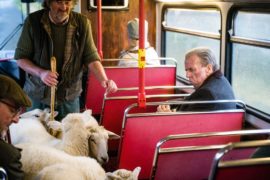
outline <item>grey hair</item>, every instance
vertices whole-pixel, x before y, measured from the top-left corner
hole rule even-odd
[[[211,64],[213,68],[213,71],[215,71],[219,69],[219,65],[216,60],[216,58],[212,50],[206,47],[200,47],[192,49],[186,53],[185,58],[186,59],[193,55],[197,55],[200,59],[201,60],[201,64],[205,67],[206,66],[209,64]]]
[[[43,3],[42,4],[43,8],[49,10],[50,9],[50,5],[52,1],[56,1],[54,0],[43,0]],[[78,2],[78,0],[70,0],[73,1],[73,5],[75,6]]]

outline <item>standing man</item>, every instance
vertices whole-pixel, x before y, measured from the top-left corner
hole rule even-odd
[[[33,104],[32,109],[38,108],[42,109],[50,105],[50,86],[57,86],[56,95],[56,109],[59,113],[57,117],[60,120],[68,113],[80,111],[80,106],[79,97],[82,91],[82,79],[83,69],[88,68],[93,71],[103,87],[106,88],[108,93],[117,91],[117,87],[114,81],[107,78],[95,45],[92,36],[91,25],[87,17],[78,13],[72,11],[78,0],[44,0],[43,5],[44,9],[35,12],[29,15],[25,21],[22,33],[15,52],[15,58],[18,64],[26,73],[26,80],[24,88],[28,95],[31,99]],[[50,66],[50,60],[54,56],[57,62],[57,72],[52,72]]]
[[[231,100],[235,99],[234,93],[230,84],[219,69],[219,66],[217,62],[214,53],[208,48],[201,47],[190,50],[186,55],[185,58],[185,64],[186,76],[194,87],[195,91],[189,96],[185,98],[186,101],[221,100]],[[236,108],[236,103],[216,103],[214,104],[201,104],[179,105],[171,108],[169,105],[162,105],[158,106],[157,111],[160,112],[183,111],[194,111],[213,110],[232,109]]]
[[[23,108],[30,107],[32,102],[30,100],[18,84],[12,79],[4,75],[0,75],[0,85],[1,89],[0,94],[0,131],[1,135],[0,140],[0,167],[4,168],[8,175],[8,179],[12,180],[16,180],[23,179],[23,172],[21,169],[22,165],[20,161],[21,155],[20,150],[16,148],[12,145],[3,140],[6,134],[9,126],[13,123],[18,123],[20,114]]]

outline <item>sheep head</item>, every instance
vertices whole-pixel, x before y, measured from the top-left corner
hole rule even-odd
[[[50,115],[51,117],[50,109],[46,108],[44,110],[38,109],[34,109],[30,111],[28,111],[24,113],[19,116],[20,119],[27,119],[31,118],[34,119],[32,118],[39,120],[44,125],[46,129],[48,128],[47,125],[49,121],[50,123]],[[59,114],[58,113],[56,110],[54,113],[54,117],[55,117]]]
[[[108,162],[108,139],[111,138],[116,139],[120,137],[112,132],[108,131],[101,126],[99,126],[95,118],[91,115],[93,111],[87,110],[81,113],[72,113],[67,115],[62,121],[64,129],[64,133],[63,138],[69,139],[73,139],[72,142],[72,146],[78,146],[76,151],[81,151],[81,153],[76,155],[89,156],[96,159],[100,164],[104,164],[104,163]],[[82,143],[76,145],[73,143]]]
[[[47,111],[39,109],[33,109],[35,110],[28,111],[24,113],[23,113],[18,117],[21,119],[31,118],[35,118],[41,120],[47,116],[46,113],[48,113]]]
[[[89,153],[91,157],[96,157],[97,161],[101,164],[107,163],[109,159],[108,154],[108,139],[118,139],[121,137],[114,133],[105,129],[103,126],[95,126],[93,127],[88,127],[89,137]]]
[[[37,119],[43,124],[47,131],[49,133],[53,136],[59,139],[63,138],[62,137],[62,125],[59,121],[53,120],[51,120],[51,114],[50,109],[46,108],[44,110],[36,109],[29,111],[20,115],[20,117],[21,119],[26,118],[32,118]],[[54,116],[55,118],[58,114],[58,112],[56,111],[54,111]]]
[[[117,170],[112,173],[110,172],[106,173],[107,177],[106,180],[138,180],[138,177],[141,170],[141,167],[137,167],[132,171],[131,171],[124,169],[119,169]]]
[[[99,163],[102,164],[107,163],[109,159],[108,154],[108,139],[118,139],[121,137],[116,134],[110,131],[106,130],[103,126],[99,126],[96,119],[92,116],[92,110],[87,110],[83,112],[85,126],[88,130],[89,134],[89,155],[92,157],[96,158]]]
[[[106,130],[103,126],[99,126],[98,122],[97,121],[92,115],[92,110],[87,110],[82,113],[84,124],[85,122],[85,127],[87,130],[89,138],[88,144],[89,148],[89,156],[94,158],[101,164],[107,163],[109,159],[108,154],[108,139],[118,139],[121,137],[116,134],[110,131]]]

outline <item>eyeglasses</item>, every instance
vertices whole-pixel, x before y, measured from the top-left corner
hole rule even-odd
[[[55,0],[55,2],[59,5],[63,5],[70,6],[72,4],[72,0]]]
[[[21,114],[22,110],[23,112],[23,107],[16,107],[13,105],[5,101],[0,99],[0,103],[1,102],[9,107],[9,109],[13,115],[13,117],[17,116],[17,115]]]

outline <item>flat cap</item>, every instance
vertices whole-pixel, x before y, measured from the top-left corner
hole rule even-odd
[[[139,24],[138,19],[134,19],[130,21],[129,21],[127,25],[128,33],[129,38],[132,39],[139,39]]]
[[[138,40],[139,38],[139,19],[137,18],[133,18],[135,19],[130,20],[127,25],[128,36],[130,39],[134,39]],[[145,25],[145,39],[147,39],[148,29],[148,23],[145,19],[144,27]]]
[[[5,99],[13,101],[18,107],[31,107],[31,101],[24,91],[23,90],[18,84],[16,81],[9,77],[4,75],[0,75],[0,89],[1,87],[0,94],[0,99]]]

